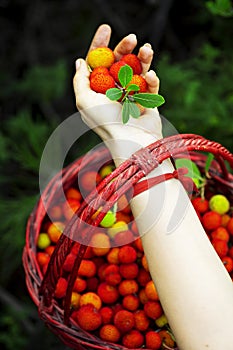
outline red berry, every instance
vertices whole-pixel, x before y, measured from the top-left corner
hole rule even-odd
[[[110,67],[109,72],[116,82],[119,82],[118,75],[119,71],[122,66],[126,65],[126,63],[122,61],[117,61],[119,62],[112,63],[114,64]]]
[[[87,331],[93,331],[100,327],[100,326],[102,322],[101,316],[99,312],[93,305],[89,304],[80,307],[77,311],[73,312],[72,316],[78,323],[81,328]]]
[[[100,93],[105,94],[108,89],[116,87],[115,86],[115,81],[111,75],[109,73],[109,75],[98,73],[100,74],[93,75],[95,76],[90,79],[90,85],[91,89],[98,93]]]
[[[121,62],[122,61],[128,65],[133,69],[133,73],[136,74],[140,75],[142,72],[142,66],[140,61],[138,57],[134,54],[126,54],[121,58]]]
[[[205,213],[202,218],[202,222],[204,227],[207,231],[212,230],[214,230],[218,228],[221,224],[221,215],[218,213],[213,211],[209,211]]]
[[[155,350],[159,350],[162,344],[162,341],[160,335],[154,331],[148,331],[145,336],[146,344],[146,348]]]
[[[121,310],[117,312],[114,317],[114,323],[115,325],[121,332],[125,333],[130,331],[134,326],[134,317],[132,312],[125,310]]]
[[[197,197],[193,199],[192,198],[192,203],[196,211],[197,211],[202,214],[208,211],[209,207],[209,203],[207,199],[201,197]]]

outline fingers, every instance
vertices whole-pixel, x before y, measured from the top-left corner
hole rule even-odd
[[[158,94],[159,90],[159,79],[156,74],[152,69],[145,74],[145,79],[147,82],[148,86],[148,90],[151,94],[152,93]]]
[[[88,52],[94,49],[99,47],[108,46],[110,40],[111,34],[111,28],[109,25],[105,24],[104,24],[100,26],[99,26],[93,38],[89,48]]]
[[[90,90],[90,83],[89,79],[90,73],[87,66],[86,62],[82,59],[78,59],[76,62],[76,73],[73,80],[74,91],[76,98],[76,103],[78,108],[83,108],[82,103],[83,104],[85,100],[84,96],[86,96],[93,90]]]
[[[122,56],[132,52],[136,46],[137,44],[137,40],[136,35],[132,34],[129,34],[129,35],[123,38],[114,49],[114,54],[117,61],[121,59]]]
[[[138,57],[141,62],[142,66],[142,74],[145,75],[148,71],[150,67],[151,63],[153,59],[153,55],[154,53],[150,44],[146,43],[139,49]]]

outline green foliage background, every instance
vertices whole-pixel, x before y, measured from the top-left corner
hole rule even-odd
[[[0,213],[1,222],[0,267],[0,303],[1,307],[0,324],[0,347],[8,350],[19,349],[65,349],[58,339],[46,329],[38,318],[36,309],[29,297],[25,285],[21,259],[25,238],[26,221],[39,196],[38,175],[40,160],[45,144],[52,132],[63,120],[76,111],[72,88],[72,77],[74,73],[74,61],[79,56],[84,56],[94,31],[100,23],[106,22],[113,26],[112,47],[128,32],[136,32],[139,37],[139,44],[150,41],[155,49],[155,58],[153,65],[161,80],[161,94],[166,98],[166,104],[159,110],[180,133],[196,133],[219,142],[232,151],[233,127],[232,118],[233,112],[232,17],[232,2],[227,0],[206,1],[202,0],[190,0],[182,4],[178,1],[145,1],[143,7],[140,1],[124,3],[125,18],[115,8],[115,2],[94,1],[55,1],[48,2],[40,0],[31,3],[24,1],[16,0],[0,2],[0,20],[2,58],[0,64],[0,101],[0,182],[1,190]],[[82,139],[73,147],[68,162],[84,153],[99,141],[91,130],[88,134],[88,143]],[[152,26],[138,26],[139,22],[146,24],[153,13],[155,19],[162,3],[164,7],[163,22]],[[99,13],[95,11],[95,5],[99,3]]]

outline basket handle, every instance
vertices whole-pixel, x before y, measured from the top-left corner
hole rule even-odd
[[[123,194],[133,190],[138,182],[166,159],[177,156],[180,154],[195,151],[200,151],[209,152],[213,154],[218,162],[222,171],[224,177],[228,179],[228,174],[224,162],[226,159],[233,170],[233,155],[224,147],[220,144],[216,142],[208,140],[199,135],[191,134],[183,134],[167,137],[157,141],[133,154],[129,159],[124,162],[109,175],[100,182],[95,191],[91,192],[70,220],[58,242],[52,255],[46,272],[43,279],[40,289],[41,296],[39,310],[40,314],[50,311],[53,297],[57,282],[62,272],[62,267],[67,256],[74,244],[76,243],[74,239],[77,231],[86,236],[85,244],[79,244],[79,249],[73,269],[69,277],[67,291],[64,303],[64,323],[69,324],[70,305],[71,295],[74,283],[80,264],[89,242],[94,229],[101,221],[107,212],[117,201]],[[178,177],[175,172],[172,174],[167,174],[163,175],[163,181],[173,177]],[[93,221],[92,218],[96,208],[102,208]],[[144,187],[134,193],[138,194],[149,187]],[[151,186],[159,182],[155,179],[151,182]],[[97,190],[98,196],[96,195]]]

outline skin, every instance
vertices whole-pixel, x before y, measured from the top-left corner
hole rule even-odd
[[[180,350],[208,350],[231,349],[233,342],[233,286],[232,281],[221,261],[214,250],[199,220],[181,183],[176,178],[155,186],[149,190],[140,194],[131,200],[131,207],[141,235],[151,274],[159,294],[162,305],[178,344]],[[117,166],[137,150],[163,137],[160,117],[157,109],[146,109],[144,114],[138,119],[130,118],[130,122],[123,126],[121,120],[121,104],[117,102],[112,102],[104,95],[98,94],[90,90],[89,79],[89,73],[85,60],[79,58],[76,62],[76,73],[74,79],[74,89],[77,106],[85,123],[101,137],[108,147]],[[157,93],[159,89],[159,80],[154,71],[149,69],[154,55],[150,44],[145,44],[139,50],[138,54],[143,66],[143,75],[147,81],[150,92]],[[117,60],[123,55],[132,52],[138,43],[135,34],[130,34],[121,40],[114,50]],[[107,25],[103,25],[98,28],[89,49],[109,44],[112,29]],[[155,176],[173,171],[171,163],[167,160],[146,177]]]

